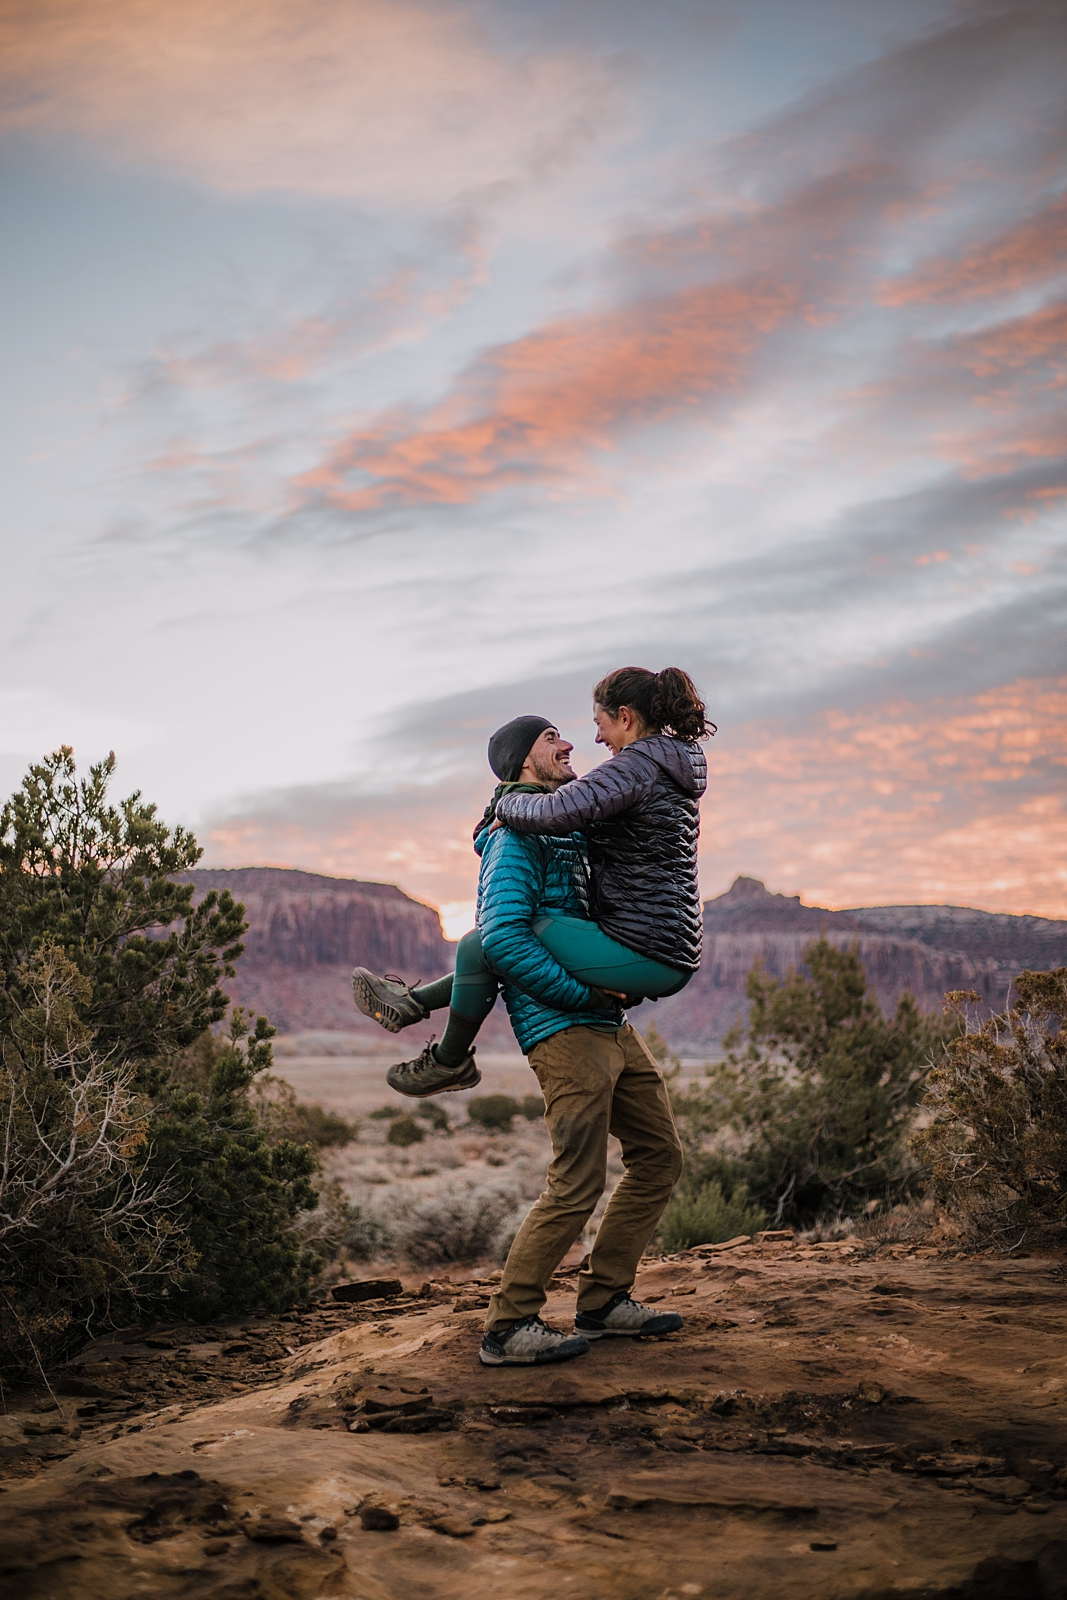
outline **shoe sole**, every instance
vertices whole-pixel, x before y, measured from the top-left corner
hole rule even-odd
[[[587,1350],[573,1350],[564,1352],[546,1352],[525,1358],[520,1358],[504,1356],[498,1357],[479,1351],[479,1359],[482,1364],[493,1366],[502,1365],[520,1366],[531,1365],[550,1364],[572,1359],[587,1353]]]
[[[356,972],[353,976],[352,984],[354,1000],[358,1010],[390,1032],[395,1034],[418,1021],[425,1021],[428,1015],[413,1019],[405,1017],[398,1008],[376,994],[370,982]]]
[[[476,1066],[471,1074],[464,1073],[462,1080],[445,1083],[426,1089],[405,1088],[397,1085],[387,1072],[387,1082],[394,1091],[411,1098],[426,1098],[446,1092],[451,1092],[476,1087],[481,1081],[481,1072]]]
[[[636,1337],[657,1335],[681,1330],[684,1324],[681,1316],[676,1313],[667,1313],[646,1322],[642,1327],[633,1329],[593,1328],[575,1326],[575,1331],[588,1340],[594,1340],[603,1337]]]

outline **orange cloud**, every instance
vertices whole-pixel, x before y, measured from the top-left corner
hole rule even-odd
[[[1004,474],[1067,454],[1067,409],[1063,404],[1067,378],[1067,301],[1049,304],[1028,315],[1004,320],[979,332],[926,341],[910,340],[903,348],[896,373],[851,395],[847,418],[826,442],[856,459],[873,456],[883,464],[892,449],[903,459],[931,447],[971,480]]]
[[[709,790],[702,809],[702,878],[705,896],[718,892],[739,872],[755,873],[776,887],[828,906],[891,903],[949,903],[1059,917],[1067,914],[1067,678],[1019,681],[976,695],[917,702],[893,701],[852,711],[830,711],[788,726],[770,720],[724,727],[709,749]],[[341,787],[296,792],[260,809],[219,821],[204,839],[211,865],[277,864],[394,883],[434,905],[473,899],[478,872],[469,832],[488,795],[480,764],[468,781],[377,796],[348,795]]]
[[[1062,199],[1010,230],[960,256],[943,256],[934,258],[906,276],[881,282],[876,291],[876,299],[883,305],[895,307],[928,302],[952,303],[1016,292],[1067,271],[1067,199]]]
[[[0,127],[82,137],[121,161],[157,163],[225,192],[288,190],[398,204],[446,206],[460,194],[542,173],[590,143],[614,109],[618,91],[612,73],[593,56],[562,50],[508,54],[496,48],[468,10],[435,0],[34,0],[5,7],[0,22],[0,87],[6,91]]]
[[[878,903],[951,903],[1063,917],[1067,907],[1067,678],[1017,682],[971,697],[920,703],[896,702],[848,713],[829,711],[797,731],[769,723],[749,725],[711,757],[711,783],[704,807],[704,873],[706,882],[725,880],[738,870],[749,870],[831,907]]]
[[[320,467],[298,479],[296,487],[339,507],[357,511],[387,504],[465,504],[517,481],[587,473],[593,452],[613,449],[624,429],[665,418],[739,387],[761,342],[797,306],[794,291],[770,280],[743,285],[702,286],[609,313],[567,319],[498,349],[467,373],[447,402],[421,416],[401,412],[347,438]]]

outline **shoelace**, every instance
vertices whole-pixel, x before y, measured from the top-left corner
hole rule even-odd
[[[413,991],[421,986],[424,980],[420,977],[414,984],[409,984],[400,975],[387,973],[383,975],[384,981],[395,983],[407,991],[410,998],[415,999],[423,1014],[423,1019],[428,1018],[431,1014],[414,995]]]
[[[420,1055],[412,1065],[412,1073],[419,1073],[431,1066],[437,1066],[441,1065],[434,1058],[432,1054],[432,1048],[437,1035],[432,1035]]]

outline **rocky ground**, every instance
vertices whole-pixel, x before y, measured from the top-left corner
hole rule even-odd
[[[454,1275],[360,1304],[320,1303],[301,1311],[219,1327],[131,1329],[88,1348],[45,1387],[9,1396],[0,1431],[0,1566],[7,1592],[26,1600],[122,1600],[135,1596],[223,1600],[419,1600],[539,1600],[569,1592],[588,1600],[681,1600],[681,1596],[981,1600],[1049,1600],[1067,1594],[1067,1358],[1064,1266],[1050,1259],[943,1259],[933,1248],[778,1242],[702,1248],[646,1265],[637,1291],[685,1314],[685,1332],[654,1342],[604,1341],[565,1368],[483,1370],[475,1357],[490,1273]],[[555,1282],[547,1315],[561,1326],[573,1309],[573,1278]]]

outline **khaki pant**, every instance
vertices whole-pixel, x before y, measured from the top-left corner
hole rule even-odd
[[[491,1300],[485,1326],[492,1331],[541,1311],[550,1277],[582,1231],[605,1188],[609,1132],[620,1140],[625,1172],[610,1201],[595,1239],[587,1269],[579,1275],[577,1310],[592,1313],[618,1293],[632,1289],[639,1260],[649,1242],[681,1170],[681,1149],[665,1085],[657,1064],[641,1038],[628,1023],[612,1033],[576,1025],[534,1046],[528,1058],[541,1086],[554,1155],[547,1174],[547,1186],[524,1221],[509,1252],[500,1287]]]

